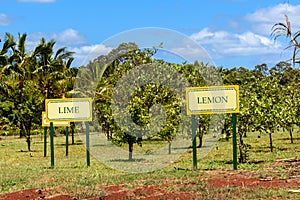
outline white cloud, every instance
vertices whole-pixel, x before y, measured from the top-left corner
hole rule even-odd
[[[61,32],[55,33],[42,33],[40,32],[32,33],[29,35],[28,36],[28,41],[34,45],[38,44],[38,43],[42,37],[46,39],[46,41],[54,39],[56,41],[56,45],[63,46],[73,46],[82,45],[86,44],[86,38],[76,30],[69,28],[71,29],[67,29]]]
[[[74,56],[74,60],[72,66],[76,67],[87,64],[88,62],[101,55],[105,55],[113,49],[102,44],[88,45],[84,45],[86,40],[82,35],[78,33],[78,31],[71,29],[67,29],[67,30],[57,33],[48,34],[39,32],[30,34],[27,39],[26,43],[27,49],[28,51],[32,51],[38,44],[39,43],[41,38],[45,38],[47,42],[53,39],[56,41],[55,47],[54,48],[55,52],[58,48],[65,47],[66,45],[68,51],[75,52]]]
[[[63,44],[70,45],[77,45],[86,43],[86,40],[84,36],[80,34],[77,30],[71,29],[67,29],[62,32],[53,34],[51,37],[58,42]]]
[[[76,67],[87,64],[90,61],[101,55],[105,55],[109,53],[109,52],[113,49],[102,44],[97,44],[95,45],[85,46],[77,47],[69,49],[69,51],[71,51],[75,52],[74,57],[75,58],[73,64],[73,66],[77,66]]]
[[[47,3],[54,2],[57,0],[16,0],[19,2],[30,2],[43,3]]]
[[[275,43],[271,38],[248,31],[240,34],[232,33],[225,31],[212,31],[208,28],[204,28],[204,29],[198,32],[191,35],[190,38],[196,40],[200,45],[204,45],[208,49],[209,53],[215,54],[213,56],[223,57],[224,56],[254,55],[265,54],[278,53],[282,47],[280,43]]]
[[[291,49],[285,50],[288,45],[288,39],[284,40],[284,38],[280,39],[275,42],[270,35],[271,34],[273,25],[279,22],[285,23],[285,15],[288,15],[292,27],[293,33],[300,29],[300,5],[278,4],[277,5],[259,9],[252,13],[246,14],[242,19],[243,23],[242,24],[239,18],[237,22],[244,27],[247,27],[246,31],[237,33],[221,30],[212,30],[208,28],[205,28],[198,32],[191,35],[190,37],[195,40],[201,45],[203,45],[214,59],[224,62],[228,62],[230,59],[238,65],[237,61],[243,63],[248,62],[244,60],[251,60],[251,66],[265,62],[271,66],[282,60],[287,60],[292,56]]]
[[[290,21],[293,29],[297,29],[297,31],[300,27],[300,5],[280,4],[278,4],[278,5],[266,8],[259,9],[253,13],[247,14],[244,18],[246,21],[252,23],[252,27],[251,27],[255,32],[266,35],[270,35],[272,26],[277,23],[281,22],[285,23],[285,15],[288,15]]]
[[[0,26],[5,26],[9,25],[11,20],[10,20],[9,16],[5,15],[7,14],[0,13]]]

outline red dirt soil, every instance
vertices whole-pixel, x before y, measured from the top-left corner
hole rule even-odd
[[[103,196],[87,199],[90,200],[110,200],[131,199],[148,200],[171,199],[185,200],[190,199],[197,199],[195,192],[185,190],[185,189],[193,186],[197,186],[197,182],[196,184],[184,182],[180,183],[171,180],[166,184],[147,185],[134,188],[127,187],[126,185],[115,185],[103,186],[98,190],[103,192]],[[212,172],[208,172],[207,176],[199,176],[199,181],[207,184],[205,188],[212,189],[221,188],[231,186],[242,187],[246,188],[261,187],[270,188],[268,187],[277,188],[298,189],[300,185],[300,179],[294,177],[283,179],[268,177],[263,179],[259,178],[249,178],[251,173],[246,175],[248,172],[241,174],[234,172],[219,173],[214,171]],[[0,195],[0,200],[39,200],[43,199],[50,200],[75,200],[78,198],[65,194],[49,195],[51,189],[45,190],[35,188],[3,194]]]

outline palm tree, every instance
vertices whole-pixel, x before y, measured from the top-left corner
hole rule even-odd
[[[300,47],[300,43],[298,42],[298,38],[300,35],[300,30],[299,30],[294,33],[292,31],[291,24],[287,15],[285,15],[285,23],[281,22],[277,23],[272,27],[272,31],[271,36],[274,36],[274,40],[275,40],[279,37],[285,37],[289,38],[290,41],[289,42],[290,44],[284,49],[293,48],[293,55],[291,61],[292,59],[293,64],[298,63],[300,63],[300,59],[298,58],[296,58],[296,56],[298,52]]]
[[[8,36],[10,37],[6,37],[3,45],[1,50],[0,51],[0,88],[1,94],[9,95],[8,94],[9,86],[6,81],[8,81],[4,78],[6,77],[5,70],[5,69],[9,63],[8,54],[7,54],[9,50],[13,48],[16,44],[13,38],[14,37]],[[0,41],[1,43],[1,38]]]
[[[75,75],[77,71],[70,68],[73,58],[71,57],[73,53],[66,50],[66,47],[54,51],[54,41],[46,42],[44,38],[42,38],[40,44],[32,51],[26,51],[25,45],[27,36],[26,33],[22,34],[18,34],[18,40],[16,41],[13,35],[6,33],[5,36],[2,49],[0,49],[0,92],[10,89],[11,87],[11,91],[8,98],[9,98],[12,104],[13,124],[18,124],[18,128],[20,129],[20,137],[25,136],[28,144],[28,149],[30,152],[30,131],[32,123],[40,123],[35,113],[42,110],[42,103],[38,103],[40,98],[62,96],[57,92],[62,92],[57,88],[63,88],[63,93],[71,90]],[[28,91],[32,91],[34,95],[29,95]],[[32,117],[28,117],[29,113],[33,113]],[[41,90],[36,90],[40,87],[35,86],[40,86]],[[31,105],[32,104],[34,108]]]
[[[13,79],[15,81],[10,84],[17,84],[18,96],[18,101],[14,103],[17,110],[21,110],[23,102],[23,91],[26,81],[32,79],[32,75],[33,69],[35,65],[34,62],[35,62],[34,58],[31,53],[26,52],[25,46],[27,35],[26,33],[22,34],[18,33],[18,41],[16,42],[13,35],[6,32],[4,45],[2,55],[7,55],[7,61],[6,65],[2,68],[2,72]],[[24,121],[19,113],[17,117],[19,122],[20,133],[20,137],[24,136],[24,132],[26,129]],[[30,137],[28,137],[27,141],[29,144]],[[3,58],[2,61],[6,61]]]
[[[34,53],[37,59],[37,66],[33,72],[36,76],[39,83],[42,91],[45,95],[46,99],[50,97],[52,98],[57,96],[62,96],[66,92],[64,88],[63,94],[55,94],[53,88],[58,86],[56,84],[59,80],[61,86],[63,80],[66,78],[70,78],[70,76],[74,76],[74,71],[70,67],[72,62],[74,58],[72,56],[74,52],[67,51],[65,47],[58,49],[53,56],[54,50],[55,41],[53,40],[46,42],[44,38],[42,38],[38,46],[35,48]]]

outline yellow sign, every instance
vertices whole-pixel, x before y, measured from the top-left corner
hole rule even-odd
[[[64,126],[70,126],[70,122],[66,121],[55,121],[57,122],[53,122],[53,126],[55,127],[62,126],[66,127]],[[42,127],[50,127],[50,121],[47,121],[46,117],[46,113],[44,112],[42,112]]]
[[[186,88],[186,92],[187,112],[188,115],[197,114],[203,114],[226,113],[239,113],[239,87],[236,85],[231,85],[229,86],[222,86],[200,87],[192,87]]]
[[[59,121],[92,121],[92,99],[90,98],[65,98],[61,99],[46,99],[45,103],[46,105],[46,119],[49,121],[54,121],[52,122]]]

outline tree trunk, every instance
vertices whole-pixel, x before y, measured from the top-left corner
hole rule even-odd
[[[203,136],[201,135],[199,135],[199,145],[196,147],[201,148],[202,147],[203,141]]]
[[[169,141],[168,146],[168,154],[171,154],[171,143],[173,142]]]
[[[28,149],[28,152],[31,152],[31,140],[30,136],[31,135],[27,136],[26,140]]]
[[[19,86],[19,102],[22,103],[23,103],[23,92],[24,82],[22,81],[20,81]]]
[[[25,124],[24,127],[24,128],[26,132],[26,141],[28,146],[28,150],[30,153],[31,149],[31,130],[32,120],[30,117],[28,124],[22,123]]]
[[[292,126],[289,130],[290,136],[290,140],[292,144],[293,142],[293,129]]]
[[[270,145],[270,151],[273,152],[272,138],[272,133],[270,131],[269,135]]]
[[[107,140],[108,142],[110,139],[110,127],[108,122],[105,122],[105,126],[106,130],[105,129]]]
[[[245,137],[247,137],[248,126],[247,124],[243,135],[243,137],[247,138]]]
[[[24,84],[23,81],[20,81],[19,84],[19,105],[22,105],[23,103],[23,88]],[[24,132],[24,125],[23,120],[18,119],[20,120],[20,128],[19,126],[20,130],[19,131],[20,137],[21,139],[24,135],[25,137]]]
[[[112,139],[113,135],[113,131],[110,129],[109,135],[110,133],[110,139]]]
[[[129,160],[131,161],[132,160],[133,148],[133,142],[131,140],[128,142],[129,148]]]
[[[72,125],[71,132],[72,138],[71,136],[72,140],[72,145],[74,145],[75,144],[74,139],[74,127]]]
[[[22,124],[22,122],[20,122],[20,127],[18,128],[20,128],[19,132],[19,136],[21,139],[24,135],[25,137],[24,130]]]
[[[239,157],[239,161],[240,163],[244,163],[246,159],[245,157],[245,153],[243,151],[243,146],[244,144],[242,134],[239,134],[239,150],[240,152]]]
[[[203,132],[200,126],[200,123],[198,126],[198,131],[199,145],[196,147],[201,148],[202,147],[203,141]],[[203,128],[204,130],[204,127]]]

